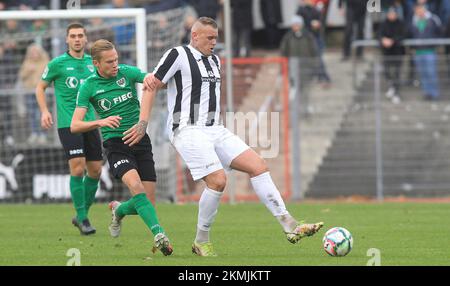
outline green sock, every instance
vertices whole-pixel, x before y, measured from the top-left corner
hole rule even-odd
[[[121,203],[121,205],[117,208],[116,213],[117,216],[123,217],[127,215],[137,215],[137,212],[135,208],[133,199],[131,199],[129,200]]]
[[[162,228],[159,224],[155,209],[154,208],[144,193],[140,193],[142,194],[135,195],[132,199],[134,201],[134,205],[137,212],[154,235],[165,231]]]
[[[85,198],[83,182],[83,177],[71,176],[70,179],[70,190],[73,203],[74,206],[77,214],[77,219],[80,223],[81,222],[87,218],[87,214],[85,206]]]
[[[86,213],[88,213],[90,208],[93,203],[95,199],[95,195],[98,189],[98,187],[99,179],[93,179],[86,175],[83,181],[85,193],[85,201]]]

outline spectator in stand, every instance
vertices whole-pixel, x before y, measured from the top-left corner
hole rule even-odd
[[[319,10],[314,6],[315,0],[303,0],[300,2],[304,3],[297,9],[297,15],[301,16],[304,20],[304,24],[306,29],[314,36],[316,43],[319,49],[319,57],[320,65],[317,71],[317,75],[318,81],[322,83],[327,87],[331,81],[326,69],[325,64],[323,60],[323,54],[325,47],[325,43],[322,34],[322,29],[321,14]]]
[[[249,57],[251,52],[251,33],[253,28],[252,1],[244,0],[231,0],[232,14],[233,36],[233,57]]]
[[[339,0],[339,7],[343,14],[343,10],[344,3],[346,4],[345,13],[345,19],[346,19],[344,35],[343,52],[343,56],[342,60],[345,61],[349,59],[351,54],[351,44],[353,40],[353,36],[354,26],[357,25],[357,40],[362,40],[364,35],[365,17],[366,17],[367,5],[368,0]],[[362,47],[358,47],[356,54],[357,58],[362,58],[363,52]]]
[[[216,20],[219,12],[221,9],[221,1],[217,0],[187,0],[186,2],[194,8],[197,13],[198,17],[208,17],[213,19]]]
[[[439,84],[436,66],[437,62],[435,47],[433,46],[418,46],[415,50],[414,60],[417,71],[419,75],[422,88],[426,100],[437,100],[439,97]],[[415,12],[410,30],[411,37],[414,39],[432,39],[441,37],[442,31],[441,23],[438,17],[427,10],[426,6],[422,4],[416,4],[415,8]]]
[[[449,17],[450,9],[450,1],[448,0],[417,0],[417,3],[420,4],[425,5],[427,9],[430,13],[434,14],[439,17],[439,18],[444,25],[446,25]]]
[[[0,137],[3,142],[0,142],[7,146],[13,146],[15,142],[12,132],[12,114],[11,110],[13,109],[12,104],[13,99],[12,98],[13,96],[9,94],[0,94]],[[13,80],[15,80],[5,76],[8,74],[8,67],[13,61],[13,50],[9,49],[5,49],[1,43],[0,46],[0,89],[3,90],[11,88]]]
[[[313,35],[310,34],[307,29],[304,28],[304,21],[301,16],[295,15],[291,21],[291,29],[282,37],[280,48],[281,55],[288,58],[289,62],[289,74],[291,86],[300,91],[301,97],[301,106],[305,108],[300,112],[307,115],[311,111],[308,105],[308,86],[319,64],[319,54],[316,42]]]
[[[281,7],[280,0],[260,0],[260,4],[262,19],[264,23],[267,42],[267,49],[274,49],[278,48],[279,44],[279,37],[278,39],[279,31],[278,24],[282,22]]]
[[[379,37],[381,49],[384,57],[384,67],[385,77],[388,82],[389,86],[386,96],[396,103],[400,101],[399,93],[400,81],[400,71],[402,63],[402,58],[404,54],[404,49],[402,45],[402,41],[406,35],[406,30],[404,22],[399,18],[398,11],[394,6],[388,9],[386,19],[381,25],[380,30],[380,37]]]
[[[144,6],[147,14],[161,12],[168,10],[177,8],[182,7],[184,3],[183,2],[182,0],[146,0]]]
[[[189,14],[185,17],[184,21],[182,37],[181,42],[183,45],[187,45],[190,43],[191,39],[191,37],[190,32],[193,25],[197,19],[193,14]]]
[[[50,59],[46,51],[40,46],[36,44],[32,44],[27,49],[24,61],[20,68],[18,76],[18,81],[20,88],[25,94],[26,107],[29,118],[29,122],[31,129],[31,134],[28,138],[27,142],[31,145],[38,144],[46,144],[46,135],[40,127],[40,112],[38,107],[34,90],[41,78],[43,72]]]

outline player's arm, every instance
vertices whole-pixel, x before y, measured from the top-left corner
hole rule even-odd
[[[123,119],[119,116],[110,116],[106,118],[93,121],[84,121],[85,116],[87,112],[87,107],[76,107],[71,122],[70,129],[72,133],[82,133],[96,129],[100,127],[109,127],[114,129],[120,126],[120,120]]]
[[[41,114],[41,127],[45,129],[49,129],[53,125],[53,121],[52,116],[47,107],[45,91],[49,85],[48,81],[40,80],[36,87],[35,92],[35,94],[37,101]]]
[[[144,79],[143,84],[144,85],[143,90],[148,89],[154,89],[158,87],[160,89],[165,89],[167,88],[167,84],[165,84],[160,81],[151,73],[148,73]],[[162,85],[160,85],[159,86],[158,81],[161,82]]]
[[[143,138],[146,133],[148,123],[150,116],[153,103],[156,95],[157,89],[146,89],[144,88],[141,101],[140,107],[140,111],[139,122],[129,129],[125,131],[122,139],[126,145],[132,146],[138,143]]]

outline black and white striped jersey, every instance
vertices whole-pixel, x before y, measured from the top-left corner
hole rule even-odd
[[[220,63],[218,56],[213,54],[207,57],[190,45],[186,46],[178,46],[166,52],[160,60],[153,72],[156,78],[157,78],[167,85],[169,115],[167,125],[169,131],[174,132],[177,128],[181,128],[188,125],[207,126],[218,125],[220,120],[220,90],[221,86]]]

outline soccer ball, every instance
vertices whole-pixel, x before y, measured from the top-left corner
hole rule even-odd
[[[325,234],[323,238],[323,245],[325,252],[332,256],[344,256],[348,254],[351,250],[353,246],[353,239],[351,233],[346,229],[342,227],[335,227],[328,230]]]

